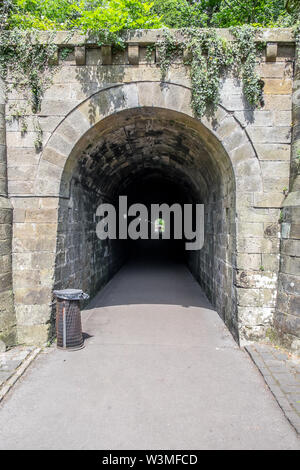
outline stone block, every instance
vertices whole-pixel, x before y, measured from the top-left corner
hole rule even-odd
[[[291,140],[291,128],[287,126],[282,126],[276,127],[274,126],[270,127],[252,126],[247,129],[249,135],[251,139],[254,143],[280,143],[280,144],[284,143],[288,144]]]
[[[52,292],[51,288],[42,286],[44,287],[28,288],[21,288],[15,287],[14,291],[15,297],[15,303],[25,305],[35,305],[50,304],[52,297]]]
[[[237,287],[248,288],[257,288],[255,289],[263,288],[267,288],[269,289],[276,288],[277,276],[275,273],[271,272],[257,271],[253,271],[246,269],[244,270],[237,270],[236,277],[236,283]]]
[[[14,167],[18,165],[30,166],[32,165],[34,166],[38,164],[40,157],[40,155],[36,152],[35,148],[21,148],[12,146],[7,148],[7,163],[8,167]]]
[[[4,273],[0,273],[0,292],[8,291],[8,290],[12,289],[12,277],[11,272],[8,272]]]
[[[40,274],[38,270],[28,270],[22,269],[24,270],[16,271],[14,273],[14,284],[16,288],[32,288],[39,287],[41,284],[40,278]]]
[[[57,220],[57,209],[53,209],[49,208],[51,209],[31,209],[26,210],[25,219],[26,222],[47,223],[47,224],[51,223],[55,223]]]
[[[266,48],[265,55],[266,53],[266,61],[269,62],[276,62],[276,60],[278,52],[278,44],[276,43],[267,43]]]
[[[264,80],[264,94],[279,95],[288,95],[292,93],[292,81],[293,80],[289,79],[268,78]]]
[[[276,174],[276,178],[284,178],[289,177],[289,171],[290,165],[288,161],[261,161],[261,167],[264,179],[265,180],[269,179],[271,174],[272,175],[272,179],[274,179],[274,173]]]
[[[0,258],[0,272],[4,273],[11,272],[12,268],[11,255],[9,254],[5,255],[1,255]]]
[[[277,312],[275,321],[275,325],[281,332],[281,334],[291,334],[295,336],[300,336],[300,317],[282,313],[284,312]]]
[[[266,253],[262,254],[262,266],[265,271],[278,272],[279,268],[279,254],[271,254]]]
[[[26,253],[13,253],[12,260],[14,272],[18,271],[19,270],[28,270],[32,269],[32,253],[28,252]]]
[[[62,100],[60,101],[72,99],[71,98],[71,85],[67,82],[66,82],[62,84],[53,84],[45,91],[43,100],[55,100],[53,101]],[[40,116],[39,119],[40,121]]]
[[[42,102],[41,106],[41,110],[38,115],[45,116],[65,116],[77,106],[80,102],[79,100],[65,100],[67,99],[59,100],[50,100],[43,99]]]
[[[277,254],[279,251],[279,241],[278,237],[270,238],[245,238],[239,237],[237,241],[237,252],[254,253],[264,253]]]
[[[8,183],[8,192],[10,196],[23,195],[30,195],[34,193],[34,186],[33,181],[19,181],[9,180]]]
[[[17,334],[18,342],[22,344],[45,345],[49,340],[49,325],[22,325],[18,327]]]
[[[37,170],[37,166],[29,165],[23,166],[25,165],[20,165],[16,166],[9,166],[8,169],[7,174],[8,172],[8,178],[12,181],[31,181],[35,179]]]
[[[242,222],[238,222],[237,232],[239,237],[245,237],[249,238],[254,237],[263,237],[264,235],[264,230],[263,223],[254,223]]]
[[[280,144],[282,143],[274,144],[270,144],[266,143],[264,144],[260,144],[256,143],[255,145],[255,149],[257,153],[258,158],[261,160],[269,160],[274,161],[281,160],[288,161],[290,160],[290,156],[291,148],[289,144]]]
[[[35,143],[38,137],[39,137],[37,132],[26,132],[24,135],[22,132],[16,131],[18,132],[7,132],[6,136],[7,142],[7,146],[9,147],[13,147],[26,148],[35,149]],[[42,139],[42,143],[45,144],[49,138],[51,134],[47,132],[43,132]]]
[[[247,327],[251,326],[260,325],[260,326],[265,325],[270,325],[272,322],[274,313],[274,309],[269,307],[239,307],[238,312],[240,321],[242,325],[247,325]]]
[[[230,135],[223,139],[222,140],[223,145],[227,151],[227,152],[231,152],[233,150],[249,142],[245,134],[241,128],[237,128]]]
[[[20,252],[33,252],[38,251],[55,252],[56,242],[55,238],[42,237],[38,238],[37,237],[33,238],[19,238],[13,237],[13,250],[15,253]]]
[[[47,252],[44,252],[40,253],[33,253],[31,254],[30,267],[33,269],[40,269],[38,270],[49,269],[53,267],[54,267],[55,261],[55,253]]]
[[[72,143],[61,134],[60,134],[58,130],[55,134],[54,133],[48,143],[49,147],[50,147],[62,155],[68,157],[74,145],[74,140]]]
[[[261,126],[265,127],[274,125],[274,111],[269,110],[265,110],[255,109],[257,110],[239,111],[234,113],[235,118],[236,117],[243,127]]]
[[[23,326],[41,325],[45,324],[49,321],[51,313],[51,308],[46,304],[44,305],[18,305],[17,308],[16,314],[18,325]]]
[[[47,146],[43,152],[43,162],[48,162],[61,168],[65,168],[64,167],[66,160],[66,156],[60,153],[49,145],[50,146]]]
[[[0,240],[10,239],[12,234],[12,229],[11,224],[0,224]]]
[[[272,95],[270,94],[266,94],[264,98],[264,104],[263,109],[266,110],[285,110],[290,111],[292,107],[292,98],[290,94],[283,95],[279,94]]]
[[[102,64],[105,65],[111,65],[112,63],[112,49],[110,45],[103,45],[102,47],[101,45],[101,50]]]
[[[259,254],[238,253],[237,258],[237,269],[259,270],[262,264],[261,255]]]
[[[39,179],[52,180],[56,180],[60,183],[62,172],[62,167],[56,165],[45,160],[44,160],[40,162],[39,170],[39,174],[38,172]]]
[[[39,195],[48,196],[59,196],[59,192],[61,187],[60,181],[56,178],[50,178],[48,177],[47,179],[43,178],[37,179],[35,184],[36,186],[36,191]],[[65,191],[63,195],[63,196],[68,197],[69,191],[68,187],[65,183],[62,187],[63,188],[61,189]]]
[[[279,273],[278,282],[278,292],[282,291],[288,294],[294,294],[299,296],[300,294],[300,277],[298,276],[287,274],[281,272]]]
[[[249,306],[261,306],[260,303],[260,291],[259,289],[255,289],[237,288],[237,292],[238,304],[240,306],[248,307]]]
[[[300,258],[298,257],[293,257],[282,254],[281,258],[280,269],[282,273],[290,274],[292,275],[299,276],[300,270]]]
[[[280,227],[278,223],[264,223],[264,236],[267,237],[279,237],[280,231]]]
[[[292,124],[292,114],[291,110],[287,111],[275,111],[274,114],[274,125],[277,126],[291,126]]]
[[[279,216],[280,216],[280,212],[278,209],[261,207],[247,207],[245,208],[239,212],[239,218],[241,221],[252,222],[274,222],[272,223],[278,222]]]
[[[281,252],[287,255],[298,257],[300,257],[300,240],[288,239],[283,239],[281,242]]]
[[[276,290],[272,288],[249,289],[245,288],[237,288],[238,305],[245,307],[275,307],[276,299]]]
[[[300,295],[291,295],[289,301],[289,309],[288,313],[292,315],[294,315],[300,317]],[[279,311],[281,311],[280,308]]]
[[[85,46],[76,46],[75,49],[75,61],[77,66],[82,66],[86,64],[86,50]]]
[[[9,239],[3,239],[5,240],[0,240],[0,256],[4,256],[11,253],[11,240]]]
[[[287,78],[292,78],[293,74],[293,70],[292,63],[284,63],[280,62],[274,63],[270,63],[262,62],[259,66],[259,71],[260,75],[264,78],[277,78],[282,79],[282,77]]]
[[[129,64],[134,65],[138,65],[139,63],[139,46],[137,45],[128,45],[128,60]]]
[[[16,208],[13,212],[13,222],[16,223],[21,223],[25,221],[25,211],[24,209],[20,209]]]

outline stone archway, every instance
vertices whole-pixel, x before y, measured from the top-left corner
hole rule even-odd
[[[46,145],[42,154],[35,183],[37,193],[42,196],[56,196],[60,195],[61,177],[66,164],[68,167],[84,148],[86,140],[92,141],[103,119],[124,110],[145,107],[152,107],[166,109],[177,112],[194,119],[191,104],[191,90],[184,86],[171,83],[151,82],[138,82],[128,84],[116,85],[102,89],[70,112],[55,130]],[[250,139],[237,119],[223,107],[219,106],[217,111],[211,119],[194,120],[194,126],[201,130],[207,146],[212,149],[219,143],[222,154],[228,154],[235,175],[237,192],[262,191],[262,177],[259,163]]]
[[[220,106],[212,119],[194,119],[190,104],[190,90],[185,86],[155,82],[138,82],[105,88],[88,99],[72,110],[55,130],[44,148],[40,161],[35,184],[37,195],[55,202],[51,207],[51,229],[56,235],[56,245],[45,261],[36,257],[36,263],[46,263],[47,287],[35,304],[43,308],[44,316],[38,327],[38,336],[43,342],[48,334],[52,286],[65,287],[83,282],[83,277],[76,278],[75,273],[67,265],[71,260],[66,258],[66,249],[61,247],[57,229],[66,219],[80,200],[78,193],[74,200],[71,183],[75,174],[81,185],[84,176],[86,187],[93,187],[95,180],[91,181],[89,166],[93,152],[98,152],[101,139],[110,145],[114,134],[128,125],[134,127],[137,141],[136,125],[161,120],[166,128],[162,138],[170,138],[170,134],[180,135],[186,142],[176,147],[172,141],[174,152],[180,154],[179,163],[172,157],[167,161],[168,155],[160,150],[155,161],[147,162],[148,167],[153,169],[159,166],[163,175],[172,174],[175,182],[194,188],[200,200],[207,204],[209,214],[215,213],[210,219],[213,241],[199,256],[189,260],[190,269],[201,284],[236,338],[243,337],[244,329],[248,327],[245,309],[238,306],[239,289],[236,285],[236,269],[243,254],[237,251],[237,242],[243,243],[251,234],[252,226],[248,231],[238,225],[238,217],[250,207],[253,193],[262,191],[262,180],[260,166],[251,142],[246,133],[234,116]],[[115,195],[116,188],[130,176],[133,166],[124,157],[119,162],[116,153],[112,157],[113,166],[108,165],[107,172],[102,175],[104,179],[98,181],[101,195],[108,191]],[[116,263],[112,262],[112,269],[106,272],[103,282],[96,279],[100,274],[87,270],[87,278],[94,279],[94,286],[85,284],[81,287],[93,290],[95,286],[103,285],[113,273]],[[190,158],[183,163],[185,149]],[[101,186],[106,177],[111,184]],[[211,269],[214,273],[213,277],[205,274]],[[100,168],[105,161],[100,159]],[[158,147],[164,140],[158,140]],[[98,252],[101,257],[101,247]]]

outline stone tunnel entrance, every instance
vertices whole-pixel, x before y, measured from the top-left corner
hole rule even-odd
[[[230,329],[234,337],[238,340],[238,326],[235,287],[235,178],[230,160],[220,143],[206,128],[202,133],[197,120],[179,112],[153,107],[139,107],[118,112],[103,119],[80,140],[65,166],[61,182],[59,205],[57,248],[55,268],[55,288],[80,287],[93,297],[131,256],[151,258],[156,253],[159,258],[166,255],[176,261],[185,262],[213,305]],[[119,195],[128,195],[128,204],[139,202],[148,205],[152,203],[203,203],[205,212],[205,239],[203,249],[196,251],[184,251],[184,242],[176,240],[138,240],[134,241],[112,240],[100,240],[97,236],[95,215],[99,203],[107,202],[117,205]]]

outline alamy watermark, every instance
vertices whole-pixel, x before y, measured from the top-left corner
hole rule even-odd
[[[150,213],[146,205],[139,203],[132,204],[128,208],[127,196],[119,196],[118,206],[117,210],[113,204],[107,203],[99,204],[95,215],[101,218],[96,227],[96,231],[98,238],[102,240],[109,239],[118,239],[125,240],[129,238],[133,240],[142,239],[142,240],[153,239],[169,239],[172,237],[178,240],[183,239],[187,240],[185,244],[185,250],[199,250],[203,247],[204,241],[204,204],[182,204],[175,203],[170,206],[167,204],[151,204]]]

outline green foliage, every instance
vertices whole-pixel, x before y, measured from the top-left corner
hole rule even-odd
[[[122,39],[119,33],[127,29],[147,29],[160,28],[162,23],[159,17],[152,13],[152,8],[153,4],[149,2],[138,0],[109,0],[101,2],[92,2],[99,5],[91,9],[81,9],[84,2],[80,2],[77,8],[80,15],[77,20],[73,23],[75,27],[84,31],[92,31],[102,33],[102,37],[99,42],[107,41],[122,45]]]
[[[242,78],[243,82],[243,91],[246,98],[250,105],[257,106],[262,102],[262,86],[263,84],[256,70],[256,60],[258,51],[254,41],[255,35],[255,29],[248,25],[236,28],[231,28],[231,30],[236,39],[233,45],[233,53],[235,66]]]
[[[192,104],[195,114],[200,117],[205,113],[206,109],[211,105],[214,110],[219,102],[221,71],[232,63],[232,51],[225,41],[220,38],[214,30],[210,30],[200,31],[194,30],[188,33],[189,39],[187,46],[190,58],[190,70],[192,86]]]
[[[209,18],[207,13],[203,7],[203,2],[190,2],[186,0],[154,0],[154,10],[158,15],[162,17],[163,22],[167,27],[172,28],[199,27],[207,27]]]
[[[285,4],[284,0],[199,0],[191,2],[187,0],[154,0],[154,9],[158,15],[161,15],[165,25],[171,28],[198,27],[223,27],[240,26],[246,24],[250,24],[262,27],[283,26],[287,26],[292,24],[294,20],[294,15],[293,10],[289,14],[285,8]],[[299,0],[293,0],[295,4]]]
[[[182,52],[181,45],[177,44],[177,40],[171,32],[167,30],[164,30],[163,35],[163,40],[160,42],[158,47],[159,51],[159,60],[161,73],[161,77],[164,82],[166,74],[170,66],[177,56]]]
[[[220,100],[220,83],[222,74],[228,69],[232,69],[236,77],[242,78],[244,94],[250,105],[254,107],[259,105],[262,100],[262,83],[255,69],[257,54],[257,49],[254,42],[256,30],[252,27],[247,26],[232,28],[231,31],[235,38],[233,42],[228,42],[219,37],[214,29],[201,30],[194,28],[185,29],[183,33],[185,40],[178,45],[174,35],[170,30],[165,30],[163,39],[159,45],[159,55],[162,80],[165,80],[168,69],[174,61],[178,54],[182,54],[185,48],[185,62],[189,67],[192,86],[192,106],[196,116],[201,117],[210,108],[214,111]]]
[[[144,0],[3,0],[2,10],[8,18],[8,24],[10,28],[47,30],[51,29],[60,30],[79,29],[84,31],[89,30],[96,32],[102,31],[103,36],[118,38],[118,34],[125,29],[144,29],[165,27],[172,28],[199,27],[224,27],[239,26],[246,24],[269,27],[290,25],[296,22],[295,15],[299,13],[299,0],[287,0],[289,13],[285,7],[286,0],[153,0],[153,3]]]
[[[125,30],[140,29],[165,28],[164,36],[159,46],[162,80],[165,80],[168,69],[178,55],[184,55],[186,63],[189,67],[192,85],[192,105],[196,116],[202,116],[210,106],[213,110],[219,101],[220,89],[220,79],[223,72],[230,68],[242,79],[245,97],[252,106],[260,105],[262,91],[262,84],[255,70],[257,50],[254,41],[255,30],[253,26],[285,26],[297,23],[296,33],[298,48],[300,43],[299,12],[299,0],[155,0],[151,2],[142,0],[2,0],[0,7],[0,76],[6,79],[9,87],[21,92],[35,114],[39,111],[42,97],[45,90],[50,84],[55,68],[49,66],[49,62],[56,49],[50,37],[47,45],[39,44],[37,30],[52,30],[54,35],[56,30],[69,30],[72,36],[74,30],[93,32],[98,44],[109,43],[117,47],[125,45],[121,35]],[[11,118],[19,120],[22,133],[26,133],[27,125],[23,116],[29,113],[26,107],[15,106],[11,111]],[[212,27],[231,27],[236,41],[228,43],[222,40]],[[169,28],[179,28],[183,30],[184,41],[179,44]],[[36,120],[35,126],[38,135],[36,146],[39,150],[43,135]],[[63,61],[69,55],[69,50],[66,46],[60,50],[60,56]],[[150,60],[154,46],[149,45],[147,51],[147,60]]]
[[[220,2],[219,9],[214,12],[212,19],[212,25],[220,27],[240,26],[244,24],[249,24],[263,27],[264,26],[271,27],[277,25],[290,24],[290,17],[285,8],[284,0],[250,0],[246,1],[236,0],[224,0]]]
[[[95,33],[99,36],[99,42],[112,42],[115,44],[122,44],[121,32],[127,29],[140,29],[159,28],[163,25],[160,17],[153,10],[153,3],[142,0],[98,0],[84,1],[62,0],[16,0],[10,14],[10,28],[27,29],[50,30],[72,30],[91,31]]]
[[[37,34],[29,30],[25,31],[14,29],[8,33],[4,32],[0,35],[0,76],[4,78],[10,87],[25,94],[31,104],[32,111],[35,113],[39,111],[43,91],[49,83],[50,75],[49,62],[57,47],[53,43],[50,36],[48,44],[39,44]]]

